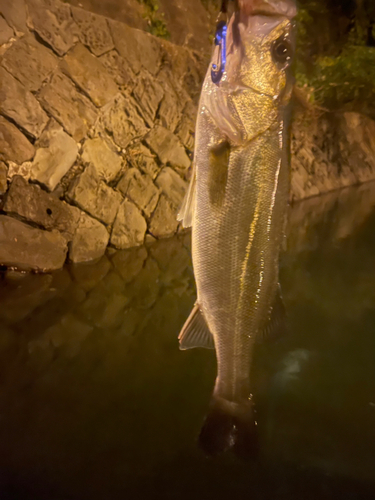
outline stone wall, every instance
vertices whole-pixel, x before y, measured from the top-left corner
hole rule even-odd
[[[0,5],[0,264],[25,269],[47,271],[61,267],[67,259],[76,263],[100,258],[108,246],[123,249],[141,245],[146,241],[171,236],[180,230],[176,217],[189,181],[197,103],[206,64],[204,57],[188,48],[172,44],[142,31],[56,0],[3,0]],[[292,126],[292,179],[291,200],[297,200],[375,178],[375,122],[355,113],[316,115],[305,109],[298,108]]]
[[[170,236],[179,230],[176,214],[185,192],[189,176],[197,98],[205,69],[200,56],[187,48],[179,47],[141,31],[55,0],[5,0],[0,5],[0,190],[1,197],[0,234],[0,263],[45,271],[60,267],[67,258],[76,263],[101,257],[108,245],[121,249],[141,245],[145,240]]]

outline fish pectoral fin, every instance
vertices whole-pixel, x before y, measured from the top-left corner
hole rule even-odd
[[[199,347],[203,348],[214,349],[214,342],[213,337],[208,327],[198,304],[196,304],[185,323],[178,337],[180,345],[180,349],[183,350]]]
[[[271,338],[278,338],[282,336],[286,333],[287,329],[286,320],[286,312],[284,304],[282,297],[280,284],[278,284],[275,296],[267,321],[262,329],[260,329],[260,334],[257,340],[262,341]]]
[[[193,170],[191,180],[180,210],[176,219],[182,222],[183,227],[187,228],[192,226],[194,217],[195,206],[196,190],[196,168],[194,162],[193,166]]]

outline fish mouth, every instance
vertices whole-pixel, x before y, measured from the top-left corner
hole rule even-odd
[[[238,4],[240,12],[246,16],[259,15],[281,15],[291,19],[295,17],[297,13],[296,4],[294,0],[238,0]]]

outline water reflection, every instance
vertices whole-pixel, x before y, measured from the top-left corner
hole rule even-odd
[[[51,275],[21,275],[11,272],[2,278],[0,289],[0,498],[44,500],[142,498],[248,498],[306,499],[327,498],[353,499],[374,498],[375,386],[375,267],[373,263],[375,248],[375,185],[369,185],[301,203],[292,209],[287,249],[282,260],[281,281],[288,314],[289,333],[282,339],[257,346],[254,370],[254,390],[258,403],[262,455],[258,463],[240,463],[230,455],[207,461],[196,448],[196,440],[208,403],[216,371],[214,353],[199,350],[179,352],[176,337],[196,298],[190,261],[189,234],[130,251],[110,253],[96,264],[71,266]]]

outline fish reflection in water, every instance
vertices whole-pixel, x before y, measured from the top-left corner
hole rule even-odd
[[[196,128],[194,171],[189,189],[180,216],[184,226],[192,226],[192,256],[198,296],[195,306],[179,335],[181,349],[196,347],[216,347],[218,372],[210,407],[199,438],[200,445],[207,454],[216,454],[232,447],[238,455],[253,455],[258,451],[255,413],[251,393],[250,369],[255,339],[280,324],[283,308],[278,279],[278,262],[285,226],[289,187],[288,114],[293,82],[291,72],[294,47],[294,19],[296,12],[295,0],[241,0],[227,25],[224,20],[218,24],[212,62],[203,84]]]

